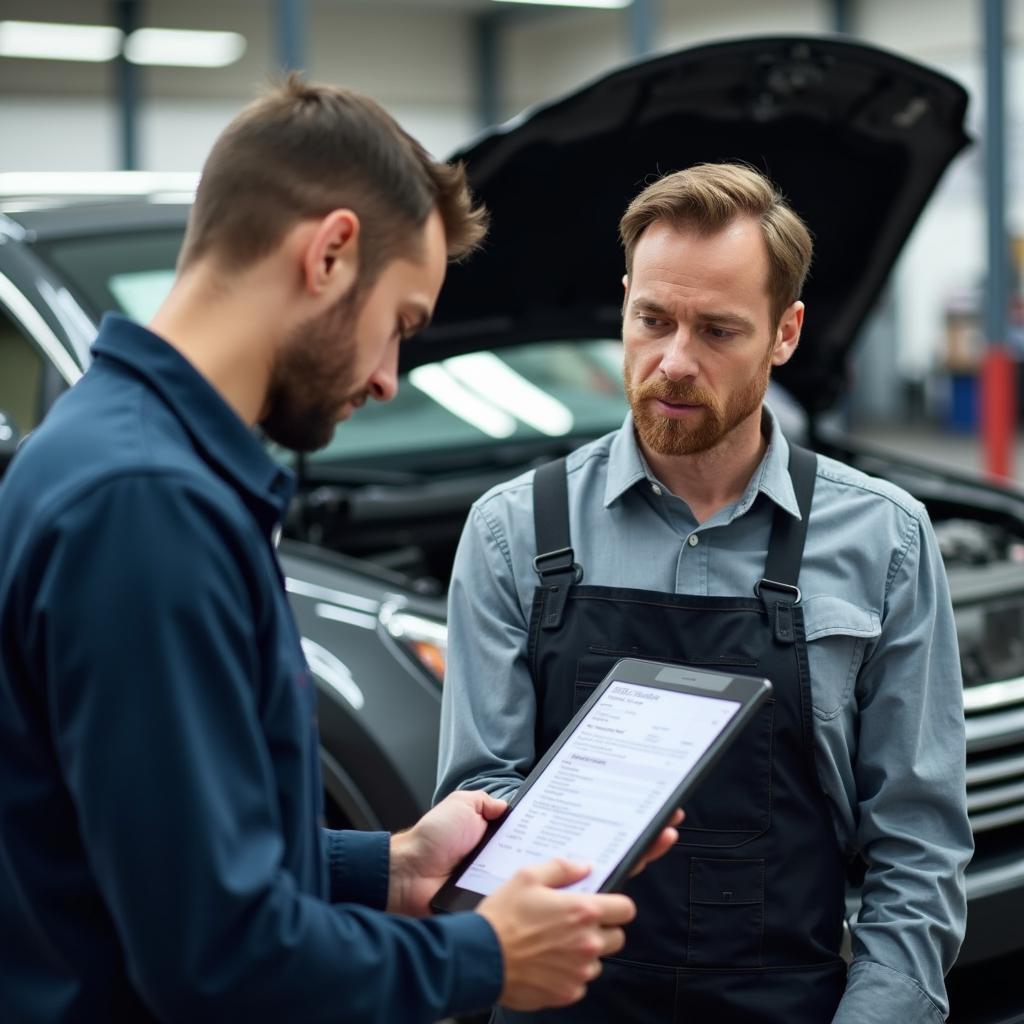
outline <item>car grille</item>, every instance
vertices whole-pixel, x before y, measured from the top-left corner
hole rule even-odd
[[[1024,826],[1024,677],[969,687],[964,690],[967,733],[967,799],[970,819],[978,847],[975,860],[1000,853],[1010,832],[1015,833]]]

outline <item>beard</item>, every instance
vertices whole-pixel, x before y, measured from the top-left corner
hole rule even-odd
[[[352,375],[356,349],[356,323],[361,306],[362,290],[356,287],[330,309],[298,326],[281,347],[272,366],[265,409],[259,424],[268,437],[277,444],[296,451],[307,452],[324,447],[332,438],[340,409],[348,402],[359,404],[365,399],[366,389],[356,387]]]
[[[628,357],[624,364],[624,382],[636,429],[643,444],[656,454],[669,456],[697,454],[712,449],[761,407],[769,383],[773,346],[769,346],[766,354],[750,381],[721,400],[711,391],[692,384],[677,383],[661,378],[635,383],[632,378],[632,370]],[[663,416],[651,407],[655,398],[668,402],[704,407],[695,423],[691,416],[684,420]]]

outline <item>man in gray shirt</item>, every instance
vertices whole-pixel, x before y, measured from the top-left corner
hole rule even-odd
[[[463,534],[452,579],[438,792],[477,787],[508,797],[614,661],[627,654],[771,677],[776,695],[688,804],[678,846],[626,889],[638,903],[638,919],[582,1005],[529,1019],[585,1022],[700,1020],[861,1024],[940,1022],[948,1012],[943,976],[955,959],[965,925],[964,871],[974,846],[966,812],[962,688],[949,588],[923,505],[897,487],[788,444],[763,399],[772,367],[787,362],[798,347],[804,315],[800,294],[813,251],[808,230],[769,182],[749,168],[726,164],[694,166],[653,183],[632,202],[620,225],[626,260],[624,318],[625,384],[632,411],[622,428],[546,468],[495,488],[475,503]],[[864,869],[862,908],[852,928],[853,962],[849,970],[840,955],[847,873],[856,862]],[[499,1010],[498,1021],[525,1019]]]

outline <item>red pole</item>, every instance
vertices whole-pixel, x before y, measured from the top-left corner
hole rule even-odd
[[[1016,363],[1008,349],[1004,345],[988,344],[982,363],[980,406],[982,434],[986,470],[990,477],[1000,480],[1008,480],[1013,476],[1012,453],[1016,419]]]

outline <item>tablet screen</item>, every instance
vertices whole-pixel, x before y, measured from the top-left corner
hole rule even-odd
[[[738,701],[616,681],[611,683],[470,865],[456,880],[457,887],[486,895],[506,881],[521,867],[559,856],[592,864],[591,874],[570,888],[592,892],[601,887],[692,768],[742,705]]]

